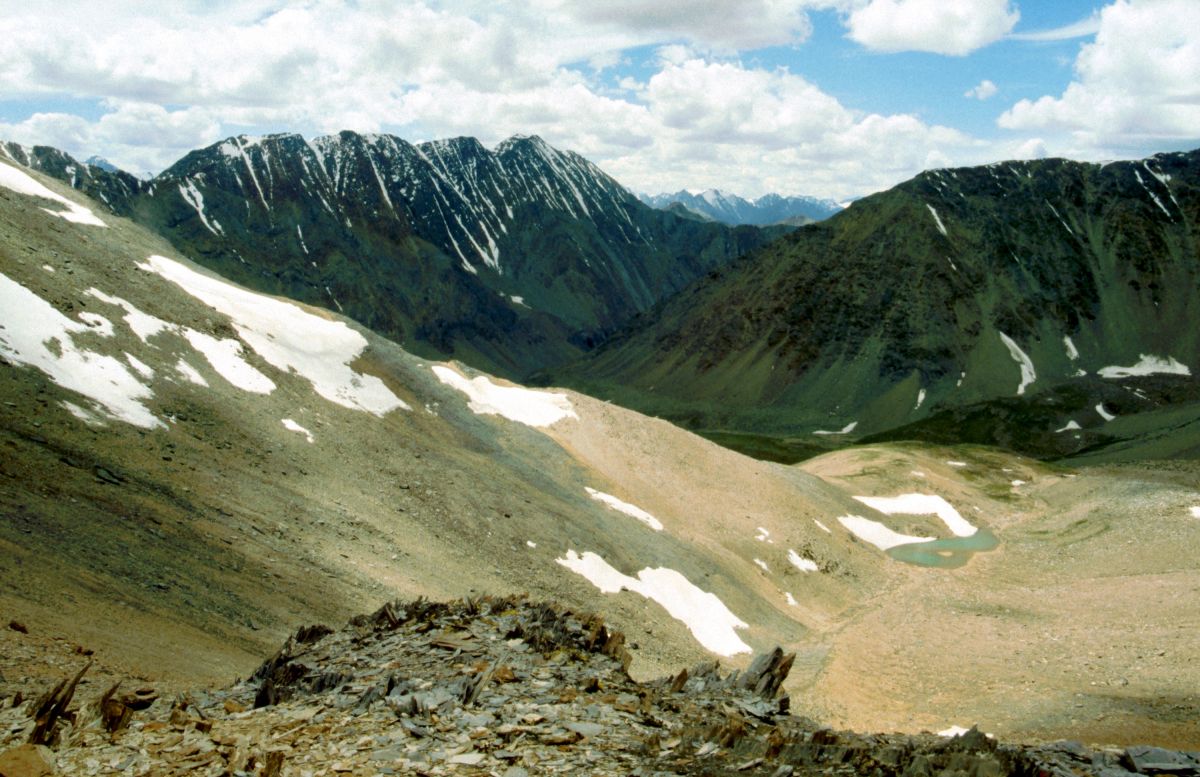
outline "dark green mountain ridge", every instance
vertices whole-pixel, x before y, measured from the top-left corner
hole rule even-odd
[[[20,163],[56,177],[169,239],[177,248],[227,277],[259,290],[283,295],[345,313],[425,356],[455,358],[509,377],[575,358],[627,320],[712,269],[786,231],[703,223],[652,209],[580,155],[556,150],[537,137],[515,136],[489,151],[472,137],[412,144],[394,136],[342,133],[308,141],[296,134],[232,138],[190,153],[150,181],[80,163],[54,148],[0,144],[0,151]]]
[[[540,379],[566,384],[696,428],[790,440],[802,451],[822,443],[881,433],[1004,444],[1044,455],[1065,455],[1104,443],[1123,423],[1103,416],[1147,412],[1191,402],[1197,396],[1190,373],[1200,365],[1200,334],[1194,326],[1200,307],[1200,150],[1101,165],[1054,159],[925,172],[893,189],[862,199],[825,222],[806,226],[710,275],[636,320],[593,355]],[[1013,406],[986,423],[963,424],[963,409],[1002,400]],[[1037,415],[1036,444],[1012,435],[1038,402],[1052,409]],[[1156,376],[1102,377],[1104,368],[1136,365]]]

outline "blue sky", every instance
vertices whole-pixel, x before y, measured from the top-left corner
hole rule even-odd
[[[238,133],[299,132],[309,137],[345,129],[392,133],[413,141],[470,134],[491,145],[513,134],[533,134],[588,157],[633,190],[649,192],[711,187],[754,197],[769,191],[847,198],[888,187],[926,168],[1052,155],[1087,160],[1126,158],[1200,146],[1200,3],[1195,0],[782,0],[525,0],[411,0],[344,3],[321,0],[189,0],[165,5],[144,0],[97,3],[28,0],[0,17],[0,138],[57,146],[79,156],[98,154],[134,172],[157,172],[190,150]]]

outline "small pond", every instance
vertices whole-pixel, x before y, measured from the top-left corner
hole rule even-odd
[[[923,566],[949,569],[963,566],[977,552],[988,551],[997,547],[999,542],[996,536],[988,529],[980,529],[970,536],[941,539],[925,542],[911,543],[894,547],[888,550],[887,554],[894,559],[907,563]]]

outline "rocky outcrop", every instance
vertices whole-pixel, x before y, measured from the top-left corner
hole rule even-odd
[[[955,737],[857,734],[832,730],[791,712],[790,699],[779,690],[793,659],[779,649],[757,657],[744,672],[725,673],[713,662],[657,681],[638,684],[627,675],[630,646],[598,618],[518,597],[484,598],[447,603],[393,602],[337,631],[321,626],[301,628],[249,678],[221,691],[197,691],[157,703],[127,728],[110,737],[93,717],[81,712],[53,758],[61,774],[499,774],[508,777],[552,773],[758,775],[874,774],[883,776],[954,775],[1055,775],[1198,774],[1200,755],[1145,747],[1094,751],[1071,741],[1033,747],[1000,743],[973,729]],[[3,712],[4,740],[13,745],[29,732],[17,722],[28,704]]]

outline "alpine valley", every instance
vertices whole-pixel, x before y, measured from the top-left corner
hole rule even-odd
[[[611,178],[577,154],[558,151],[536,137],[513,137],[490,151],[470,137],[414,145],[393,136],[344,133],[307,142],[299,134],[233,138],[189,154],[149,182],[80,163],[53,148],[6,146],[10,158],[59,178],[163,236],[201,263],[247,286],[343,312],[420,354],[456,357],[482,368],[513,377],[577,357],[610,331],[697,278],[785,231],[700,223],[647,207]]]
[[[345,132],[329,137],[235,137],[191,153],[151,180],[80,162],[50,147],[0,146],[0,612],[0,775],[19,757],[52,759],[59,774],[753,774],[1191,774],[1200,768],[1200,619],[1200,465],[1196,460],[1200,356],[1200,151],[1098,166],[1053,159],[928,172],[807,226],[733,226],[648,207],[585,159],[524,136],[488,149],[470,138],[419,144]]]
[[[1102,165],[1046,160],[927,172],[892,189],[863,199],[829,220],[803,228],[719,270],[631,324],[586,360],[553,373],[550,379],[685,423],[734,445],[791,460],[809,455],[833,438],[904,439],[995,444],[1046,458],[1130,459],[1195,455],[1200,448],[1200,394],[1192,372],[1200,363],[1200,338],[1194,326],[1200,286],[1200,151]]]

